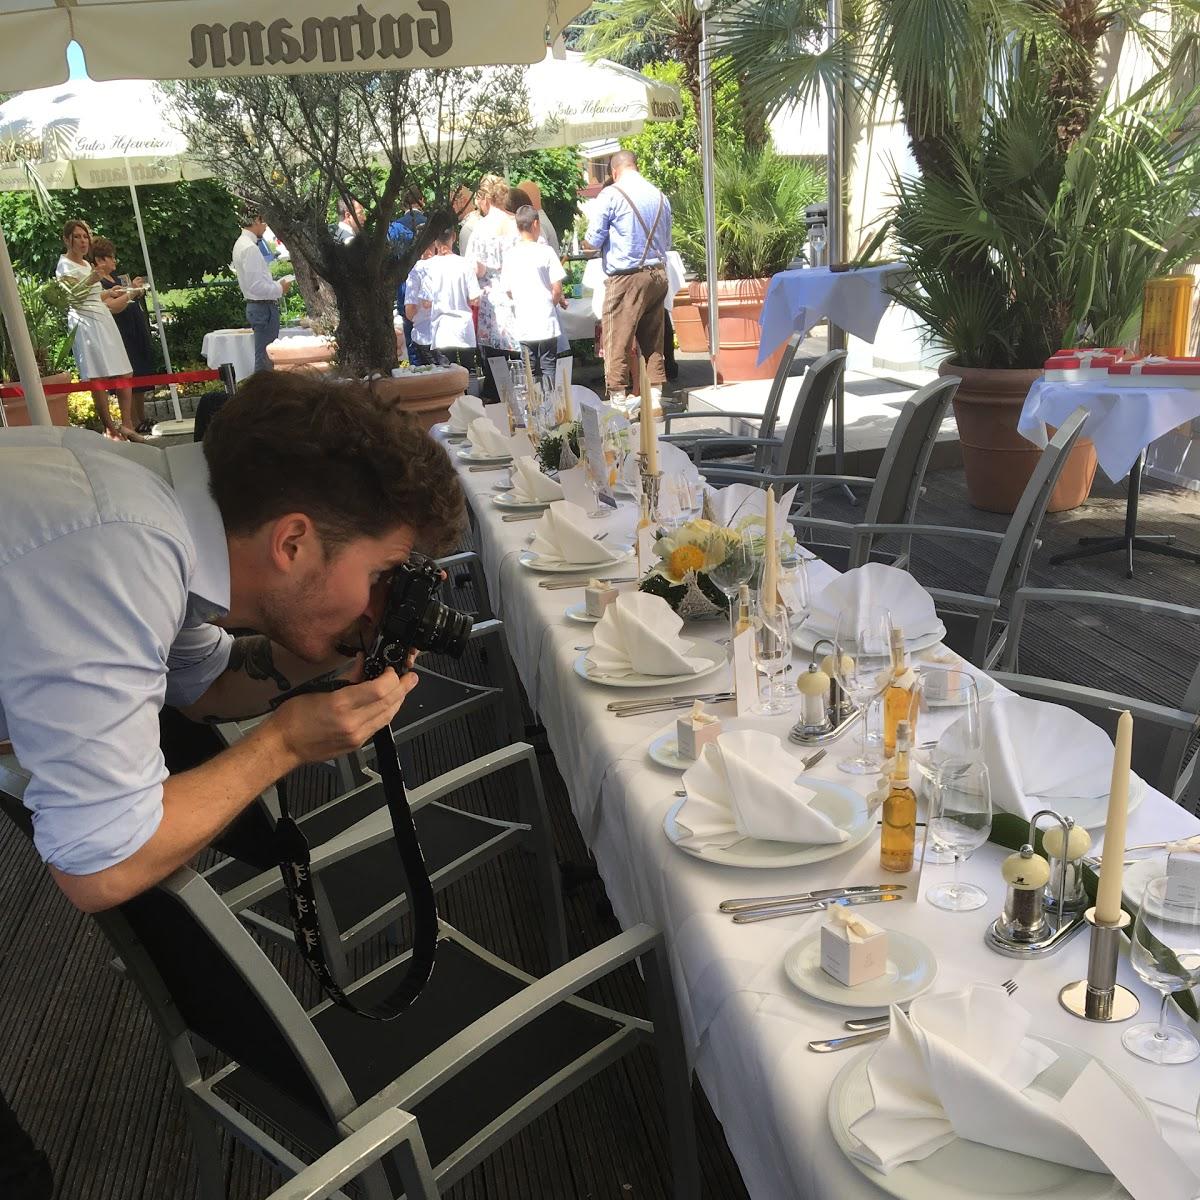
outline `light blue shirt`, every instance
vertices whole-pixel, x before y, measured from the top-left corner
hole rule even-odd
[[[640,266],[664,265],[671,242],[671,210],[669,202],[662,193],[636,171],[628,170],[622,173],[619,184],[604,189],[598,197],[585,239],[588,245],[600,250],[605,273],[610,274],[631,270]],[[646,229],[653,230],[653,238],[648,249]],[[629,196],[629,202],[617,191],[617,186]],[[637,208],[641,221],[635,215],[630,202]]]
[[[185,706],[198,699],[225,668],[233,638],[209,622],[226,614],[229,602],[229,562],[223,523],[211,494],[201,445],[160,449],[107,442],[89,430],[36,427],[0,431],[0,739],[11,740],[20,766],[32,776],[23,800],[33,815],[36,848],[46,862],[70,874],[90,874],[127,859],[154,834],[162,817],[162,785],[168,774],[159,746],[158,712],[165,703]]]

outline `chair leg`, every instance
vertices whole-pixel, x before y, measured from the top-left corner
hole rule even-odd
[[[654,1029],[654,1041],[663,1083],[664,1100],[671,1151],[674,1197],[678,1200],[692,1200],[701,1195],[700,1173],[690,1072],[684,1050],[677,1006],[663,942],[660,935],[653,949],[639,958],[645,983]]]
[[[227,1200],[227,1195],[219,1132],[213,1119],[193,1096],[185,1090],[184,1106],[192,1138],[201,1200]]]
[[[530,826],[529,840],[537,861],[538,886],[541,897],[544,925],[549,960],[553,968],[562,965],[569,960],[567,933],[562,894],[561,876],[553,841],[553,836],[536,755],[531,748],[522,755],[529,779],[527,791],[522,791],[520,819]]]

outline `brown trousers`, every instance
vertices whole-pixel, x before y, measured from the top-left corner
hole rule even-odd
[[[648,373],[651,384],[661,387],[666,378],[663,354],[664,306],[668,285],[665,267],[655,266],[627,275],[615,275],[607,278],[602,318],[606,385],[609,394],[626,391],[630,381],[627,357],[630,344],[635,338],[640,355],[648,361]]]

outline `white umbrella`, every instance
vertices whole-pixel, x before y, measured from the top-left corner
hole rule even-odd
[[[65,82],[68,75],[66,51],[72,39],[82,45],[90,74],[95,79],[175,79],[470,66],[535,62],[543,56],[547,36],[553,39],[589,5],[587,0],[414,0],[401,4],[389,0],[263,0],[173,0],[0,0],[0,79],[7,90],[22,90]],[[0,305],[8,327],[32,420],[50,423],[3,235],[0,230]]]
[[[154,83],[144,80],[116,80],[103,83],[81,78],[61,85],[22,92],[0,106],[0,190],[30,190],[32,173],[49,189],[125,186],[129,188],[167,372],[173,371],[135,184],[157,184],[206,177],[210,172],[187,157],[187,141],[171,124],[168,101]],[[180,415],[177,390],[172,384],[171,393],[177,419]]]

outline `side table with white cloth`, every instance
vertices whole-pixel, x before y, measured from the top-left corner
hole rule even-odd
[[[629,694],[580,677],[580,642],[591,639],[568,610],[579,610],[589,574],[630,580],[614,584],[622,596],[636,589],[630,565],[581,569],[575,577],[541,574],[527,567],[529,524],[508,522],[494,498],[505,485],[505,470],[468,472],[463,464],[459,475],[472,507],[490,595],[505,624],[509,647],[531,704],[543,721],[576,817],[622,927],[645,920],[662,930],[672,962],[688,1051],[754,1200],[877,1200],[886,1193],[866,1167],[853,1164],[832,1136],[829,1107],[835,1081],[859,1053],[813,1054],[806,1043],[837,1035],[853,1008],[812,999],[790,982],[783,959],[823,918],[791,915],[760,924],[736,925],[717,908],[723,899],[840,886],[855,872],[875,877],[880,850],[876,835],[838,857],[764,870],[701,861],[670,841],[663,825],[678,806],[679,775],[648,759],[650,744],[675,726],[678,710],[618,718],[606,705]],[[1088,940],[1077,936],[1053,956],[1023,962],[1001,957],[986,948],[983,934],[1005,899],[999,868],[1008,851],[988,843],[961,865],[962,878],[986,888],[990,903],[974,913],[945,913],[924,901],[863,910],[890,930],[922,940],[937,957],[936,992],[1015,979],[1037,1036],[1076,1046],[1122,1076],[1152,1108],[1170,1145],[1200,1170],[1200,1138],[1195,1115],[1200,1073],[1196,1066],[1162,1068],[1132,1057],[1121,1046],[1120,1029],[1078,1021],[1058,1004],[1060,987],[1087,974]],[[1200,821],[1148,786],[1128,823],[1127,845],[1196,834]],[[971,1200],[1024,1194],[983,1166],[966,1189],[943,1184],[920,1193],[919,1200]],[[607,544],[630,541],[638,515],[633,503],[623,502],[612,515],[591,524]],[[846,750],[840,740],[804,778],[850,784],[864,795],[876,779],[845,776],[836,765]],[[711,710],[732,726],[785,736],[796,715],[733,718],[729,704],[716,703]],[[729,691],[731,671],[724,664],[693,685],[664,684],[635,694],[660,697],[684,691]],[[932,708],[921,716],[921,739],[939,737],[956,716],[953,709]],[[1122,958],[1118,977],[1153,1011],[1154,995]],[[1072,1195],[1116,1199],[1126,1194],[1106,1176],[1096,1176],[1095,1188]],[[829,565],[814,560],[807,566],[813,593],[837,577]],[[949,879],[950,867],[926,866],[924,885]],[[961,1151],[995,1165],[994,1152],[968,1142]],[[712,638],[712,623],[684,626],[687,637]]]
[[[253,330],[246,328],[229,328],[211,331],[205,334],[202,343],[201,352],[210,368],[218,369],[225,364],[231,364],[239,381],[249,378],[254,372],[254,353]],[[303,326],[284,326],[279,331],[279,339],[311,335],[311,329]]]
[[[1175,535],[1138,535],[1137,530],[1138,505],[1146,451],[1150,444],[1174,428],[1200,416],[1200,389],[1191,388],[1110,386],[1102,381],[1063,382],[1041,379],[1032,384],[1018,420],[1018,431],[1038,448],[1047,445],[1049,428],[1057,426],[1080,405],[1088,411],[1086,431],[1095,446],[1098,464],[1114,483],[1129,474],[1124,534],[1118,537],[1080,537],[1078,549],[1052,556],[1052,564],[1120,551],[1126,555],[1127,578],[1134,578],[1134,550],[1200,563],[1200,554],[1174,545]]]

